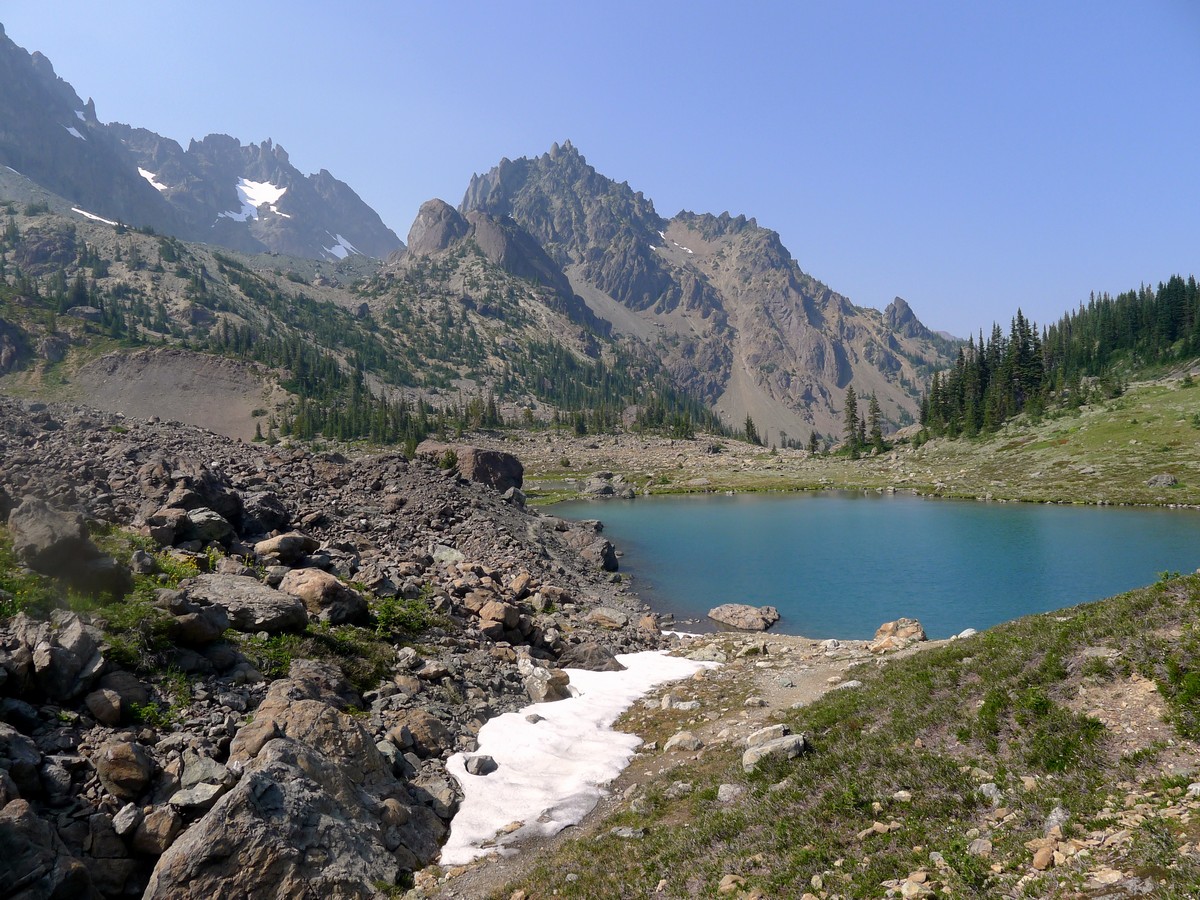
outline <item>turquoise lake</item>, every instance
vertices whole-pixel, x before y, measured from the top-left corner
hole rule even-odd
[[[903,616],[919,618],[931,638],[946,638],[968,627],[980,629],[1017,617],[1098,599],[1155,582],[1162,571],[1192,572],[1200,565],[1200,512],[1189,510],[1079,507],[923,499],[911,495],[829,493],[680,496],[558,504],[550,512],[571,519],[599,519],[620,553],[620,570],[632,579],[632,588],[657,611],[700,622],[708,630],[707,610],[726,601],[777,606],[783,618],[772,630],[818,638],[870,638],[879,624]]]

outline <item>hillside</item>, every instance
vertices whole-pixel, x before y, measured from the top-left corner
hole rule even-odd
[[[0,284],[0,374],[8,391],[41,398],[93,403],[117,411],[189,421],[236,437],[362,439],[413,446],[430,433],[509,424],[565,423],[577,430],[602,430],[642,420],[653,427],[719,427],[709,410],[674,386],[659,362],[639,344],[615,339],[560,278],[539,277],[532,260],[548,266],[535,243],[509,226],[476,216],[470,235],[425,252],[413,251],[384,266],[356,255],[337,262],[238,254],[79,216],[69,203],[11,172],[0,170],[0,205],[6,224],[0,239],[0,261],[7,284]],[[192,387],[208,383],[221,394],[205,400]]]

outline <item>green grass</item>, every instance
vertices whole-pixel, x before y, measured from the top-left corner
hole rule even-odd
[[[814,751],[796,761],[770,763],[747,777],[740,768],[740,749],[715,747],[668,777],[696,785],[690,796],[671,800],[657,787],[598,828],[598,838],[572,843],[534,865],[526,876],[494,895],[501,898],[522,887],[533,897],[684,897],[713,895],[723,874],[738,873],[767,897],[800,896],[815,875],[842,897],[881,897],[880,883],[929,866],[929,851],[940,851],[950,866],[932,875],[955,897],[995,897],[1011,890],[1018,876],[1032,871],[1025,841],[1042,836],[1047,815],[1058,805],[1069,811],[1066,835],[1080,837],[1113,821],[1110,795],[1121,797],[1132,784],[1166,803],[1168,787],[1179,794],[1186,779],[1166,780],[1155,764],[1166,745],[1153,745],[1124,759],[1112,747],[1102,723],[1069,707],[1083,679],[1099,684],[1134,672],[1157,681],[1180,736],[1191,733],[1200,717],[1200,639],[1192,623],[1200,619],[1200,577],[1191,576],[1057,613],[1029,617],[879,668],[867,665],[852,673],[865,687],[831,693],[803,710],[782,712],[780,720],[809,735]],[[1119,865],[1168,879],[1166,896],[1194,896],[1200,889],[1200,866],[1177,853],[1180,838],[1157,818],[1147,817]],[[995,782],[1013,819],[1002,826],[990,820],[992,804],[979,789],[985,779]],[[724,807],[714,801],[717,784],[743,783],[749,790],[744,800]],[[1103,666],[1085,664],[1082,650],[1092,645],[1118,649],[1121,656]],[[975,828],[994,842],[993,859],[985,861],[966,852]],[[617,824],[648,829],[644,840],[620,840],[607,834]],[[900,829],[859,839],[858,834],[874,822],[899,821]],[[1083,876],[1069,865],[1053,870],[1056,883],[1069,884]],[[892,799],[902,789],[913,793],[910,804]],[[1028,791],[1022,777],[1036,779]]]

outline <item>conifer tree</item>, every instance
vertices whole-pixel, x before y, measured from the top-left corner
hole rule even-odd
[[[868,414],[869,418],[868,429],[868,438],[876,453],[882,453],[885,448],[882,429],[882,413],[876,395],[872,392],[869,403]]]
[[[844,421],[845,441],[850,451],[851,459],[858,459],[861,447],[859,442],[857,397],[852,386],[848,386],[846,394]]]

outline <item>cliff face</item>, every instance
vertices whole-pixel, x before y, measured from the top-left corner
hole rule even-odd
[[[877,394],[885,417],[898,426],[917,416],[921,385],[930,370],[948,364],[952,345],[926,329],[903,300],[897,299],[885,313],[859,307],[802,271],[776,233],[743,216],[682,213],[665,220],[642,194],[599,174],[568,141],[535,159],[505,160],[487,174],[472,178],[460,209],[514,219],[536,238],[568,275],[574,288],[616,331],[634,334],[654,348],[681,386],[707,399],[735,426],[751,414],[760,430],[801,441],[813,430],[840,436],[845,389],[852,385],[860,395]]]

